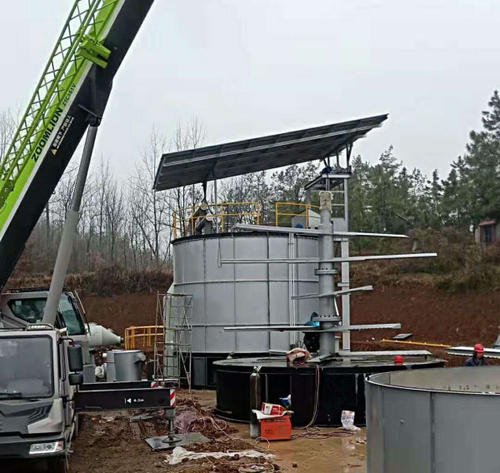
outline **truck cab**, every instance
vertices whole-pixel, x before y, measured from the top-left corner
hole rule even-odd
[[[83,366],[80,348],[66,335],[67,329],[60,330],[46,324],[36,324],[13,329],[9,328],[0,329],[0,418],[0,460],[9,458],[36,459],[42,458],[49,462],[49,471],[62,472],[66,471],[66,456],[69,450],[75,423],[73,400],[75,391],[73,385],[81,384]]]
[[[55,328],[66,330],[66,334],[77,344],[82,346],[84,367],[84,382],[90,383],[95,381],[95,361],[93,355],[93,350],[100,347],[120,344],[123,340],[111,330],[94,323],[88,323],[82,303],[77,294],[69,291],[64,291],[60,298]],[[0,328],[22,329],[32,324],[38,324],[42,322],[49,289],[24,289],[0,294]]]
[[[0,324],[7,328],[23,328],[30,324],[37,324],[42,322],[45,307],[48,295],[48,289],[27,289],[3,293],[1,296],[0,313],[1,311]],[[86,325],[84,313],[78,300],[72,292],[64,291],[61,296],[59,303],[58,316],[56,321],[55,328],[67,328],[67,334],[77,340],[86,335]]]

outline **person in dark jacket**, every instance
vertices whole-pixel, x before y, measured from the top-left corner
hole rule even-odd
[[[486,360],[484,358],[484,346],[481,344],[476,344],[474,348],[473,356],[467,359],[465,363],[465,366],[474,367],[482,366],[486,366],[487,364]]]

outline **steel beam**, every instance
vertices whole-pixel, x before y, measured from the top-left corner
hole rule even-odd
[[[307,294],[295,296],[291,297],[294,299],[310,299],[326,297],[332,296],[336,297],[337,296],[345,295],[356,292],[365,291],[369,291],[373,290],[373,285],[365,286],[354,288],[344,290],[334,291],[322,294]]]
[[[387,323],[385,324],[374,324],[352,325],[341,325],[324,329],[319,328],[315,326],[303,325],[292,326],[290,325],[266,325],[244,326],[230,326],[224,327],[224,331],[296,331],[312,333],[335,332],[342,332],[366,330],[381,329],[401,329],[401,323]]]
[[[271,263],[281,264],[285,263],[292,264],[308,264],[331,263],[354,262],[361,262],[375,260],[409,259],[418,258],[436,257],[437,253],[414,253],[410,254],[379,255],[363,256],[354,256],[345,258],[337,257],[324,259],[314,258],[279,258],[257,259],[221,259],[221,264],[273,264]]]
[[[326,235],[330,236],[347,238],[352,237],[368,237],[391,238],[408,238],[408,235],[398,234],[370,233],[365,232],[333,231],[326,231],[319,229],[311,229],[273,226],[246,224],[236,224],[231,228],[237,230],[278,233],[286,233],[323,236]]]

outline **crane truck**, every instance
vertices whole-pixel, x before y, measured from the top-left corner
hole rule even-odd
[[[113,80],[154,0],[74,0],[69,15],[10,145],[0,163],[0,293],[4,288],[33,229],[83,136],[87,133],[70,209],[67,214],[49,291],[16,291],[2,294],[0,321],[0,458],[45,459],[51,472],[65,472],[77,413],[88,409],[171,408],[172,387],[165,384],[158,389],[152,389],[150,383],[141,381],[129,383],[83,383],[84,360],[88,354],[88,333],[73,294],[62,291],[78,220],[80,204],[97,132],[112,88]]]

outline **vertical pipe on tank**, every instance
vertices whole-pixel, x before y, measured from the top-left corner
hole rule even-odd
[[[215,232],[219,234],[219,219],[218,208],[218,204],[217,193],[218,195],[217,186],[217,179],[216,179],[212,182],[214,182],[214,193],[215,213]]]
[[[319,193],[320,205],[320,228],[323,233],[319,238],[319,293],[323,294],[334,291],[335,283],[333,271],[333,264],[323,261],[334,258],[334,247],[331,233],[333,232],[331,220],[332,198],[332,194],[326,190]],[[320,297],[319,302],[319,320],[321,329],[327,329],[335,326],[338,316],[334,309],[335,300],[332,295],[327,297]],[[335,334],[332,332],[320,333],[320,344],[319,355],[326,355],[336,351],[335,340]]]
[[[297,265],[291,264],[287,264],[288,276],[288,291],[289,299],[288,310],[288,321],[289,325],[294,326],[296,325],[294,314],[295,307],[294,303],[295,301],[293,297],[295,295],[294,290],[294,267]],[[287,254],[288,258],[295,258],[296,256],[294,250],[294,234],[289,234],[288,239]],[[294,345],[295,341],[295,333],[291,331],[289,335],[289,340],[290,346]]]
[[[270,270],[270,263],[266,264],[267,292],[267,322],[270,326],[272,322],[271,313],[271,290],[270,285],[271,287],[270,277],[271,279]],[[268,260],[270,257],[270,243],[269,234],[266,234],[266,249],[267,253],[266,253]],[[271,331],[268,331],[268,346],[267,348],[269,353],[271,351],[272,341],[272,336]]]
[[[253,371],[250,376],[250,438],[258,438],[260,435],[260,425],[255,414],[252,411],[253,409],[260,410],[261,402],[261,389],[260,376],[259,372],[261,367],[259,366],[255,366]]]
[[[342,295],[342,325],[350,325],[350,294]],[[341,275],[342,289],[348,289],[350,285],[350,266],[348,262],[341,263]],[[349,231],[348,190],[348,179],[343,179],[344,193],[344,217],[346,226],[345,227],[346,231]],[[340,242],[341,252],[341,256],[345,258],[349,257],[350,251],[350,244],[349,239],[345,239]],[[351,341],[350,332],[348,331],[342,334],[342,349],[349,351],[351,350]]]

